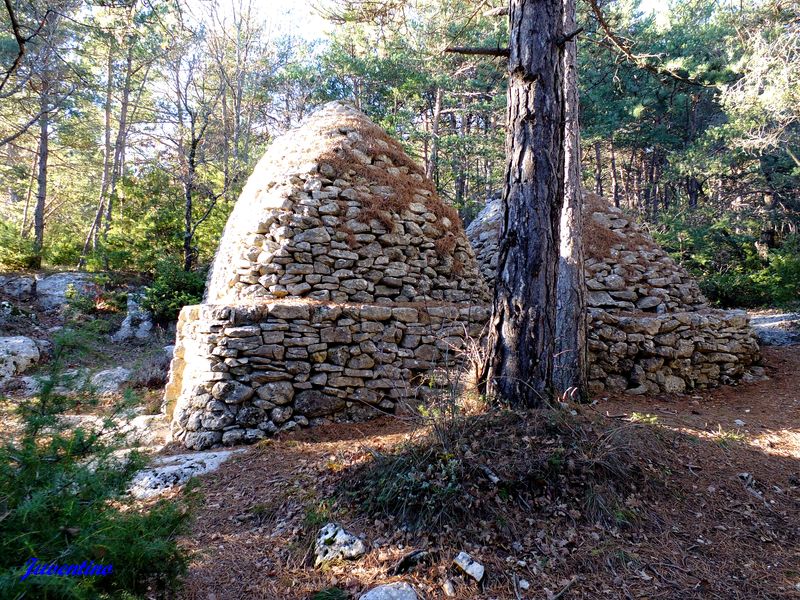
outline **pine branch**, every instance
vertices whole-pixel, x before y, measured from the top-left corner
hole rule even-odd
[[[443,52],[450,53],[454,53],[466,55],[473,55],[490,56],[505,57],[509,56],[509,48],[493,48],[471,47],[447,47]]]
[[[660,65],[655,65],[649,62],[646,57],[633,53],[630,44],[621,38],[613,31],[605,18],[597,0],[588,0],[591,8],[600,26],[609,42],[626,58],[635,65],[640,68],[660,76],[665,76],[686,84],[704,87],[714,87],[697,79],[684,76]]]

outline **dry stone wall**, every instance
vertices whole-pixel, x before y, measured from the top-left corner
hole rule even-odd
[[[590,392],[597,394],[605,391],[638,394],[665,392],[680,393],[693,389],[734,383],[747,374],[749,368],[758,361],[759,349],[755,335],[749,327],[747,314],[743,311],[704,310],[695,312],[683,311],[658,315],[619,315],[600,309],[590,309],[590,318],[588,342],[590,358]]]
[[[488,315],[490,297],[456,210],[441,202],[419,166],[404,153],[401,146],[354,108],[333,102],[274,142],[251,175],[229,219],[209,277],[204,304],[182,309],[165,401],[174,437],[193,449],[253,441],[277,432],[330,420],[358,420],[395,409],[397,403],[416,394],[433,369],[455,364],[467,337],[478,338]]]
[[[595,194],[584,192],[584,242],[587,301],[589,312],[590,391],[595,394],[619,391],[635,394],[666,392],[671,393],[736,382],[760,359],[758,343],[744,311],[725,311],[710,309],[695,280],[682,268],[630,217]],[[492,287],[496,277],[498,242],[503,216],[501,199],[494,196],[467,229],[482,274]]]
[[[427,374],[436,368],[455,364],[466,334],[479,338],[489,308],[448,304],[404,306],[341,304],[301,301],[277,300],[253,305],[202,305],[183,308],[178,325],[178,335],[167,396],[183,399],[173,411],[173,435],[188,447],[200,449],[215,445],[254,441],[277,432],[335,420],[362,420],[380,413],[393,412],[397,403],[413,395],[417,386],[425,386]]]

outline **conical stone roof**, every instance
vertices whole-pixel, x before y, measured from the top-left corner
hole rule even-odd
[[[584,213],[583,235],[588,306],[614,312],[638,312],[662,314],[679,311],[694,311],[707,309],[709,305],[694,278],[671,258],[639,224],[620,209],[610,205],[607,200],[591,192],[583,191]],[[488,200],[485,207],[466,230],[475,251],[480,271],[490,286],[494,286],[496,274],[499,238],[502,221],[502,203],[499,195]]]
[[[273,142],[250,177],[228,221],[209,279],[206,303],[227,304],[273,298],[298,297],[325,301],[383,303],[442,301],[454,303],[479,303],[489,301],[488,291],[478,271],[473,252],[456,210],[442,202],[420,168],[403,150],[402,146],[369,120],[362,112],[334,101]]]

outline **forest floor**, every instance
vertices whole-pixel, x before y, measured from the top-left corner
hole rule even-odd
[[[181,542],[194,553],[182,597],[192,600],[354,598],[379,583],[402,580],[412,583],[422,598],[444,598],[443,582],[452,581],[457,598],[675,598],[798,598],[800,594],[800,346],[763,349],[769,380],[677,396],[600,398],[594,405],[546,411],[510,412],[479,415],[470,427],[455,426],[437,438],[426,424],[397,418],[305,430],[251,447],[200,481],[201,502],[192,530]],[[396,457],[421,456],[412,449],[428,446],[434,469],[454,461],[466,479],[456,495],[427,498],[441,504],[439,513],[422,503],[423,527],[410,527],[391,500],[383,499],[383,513],[375,511],[381,482],[402,475],[413,483],[426,474],[402,472]],[[317,529],[330,520],[365,538],[371,550],[361,560],[313,569],[313,544]],[[452,559],[463,550],[487,567],[482,586],[465,581],[452,571]],[[429,551],[431,560],[405,574],[389,577],[388,570],[415,548]],[[497,486],[479,474],[488,467],[500,477]]]

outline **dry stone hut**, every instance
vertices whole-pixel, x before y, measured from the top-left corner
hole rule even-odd
[[[594,393],[609,391],[626,391],[633,394],[675,392],[733,382],[743,377],[759,358],[759,350],[755,335],[749,326],[746,312],[710,309],[695,280],[669,256],[634,220],[595,194],[584,192],[584,243],[587,298],[589,309],[590,390]],[[480,270],[490,286],[494,286],[497,264],[498,239],[503,216],[501,200],[495,196],[466,230],[475,250]]]
[[[175,438],[194,449],[259,439],[270,434],[327,420],[360,419],[395,408],[396,403],[413,394],[415,384],[425,373],[451,359],[467,335],[478,336],[488,315],[489,294],[456,211],[442,203],[420,169],[394,141],[356,109],[333,102],[275,141],[252,173],[228,221],[209,277],[204,305],[185,307],[180,315],[175,350],[165,400]]]

